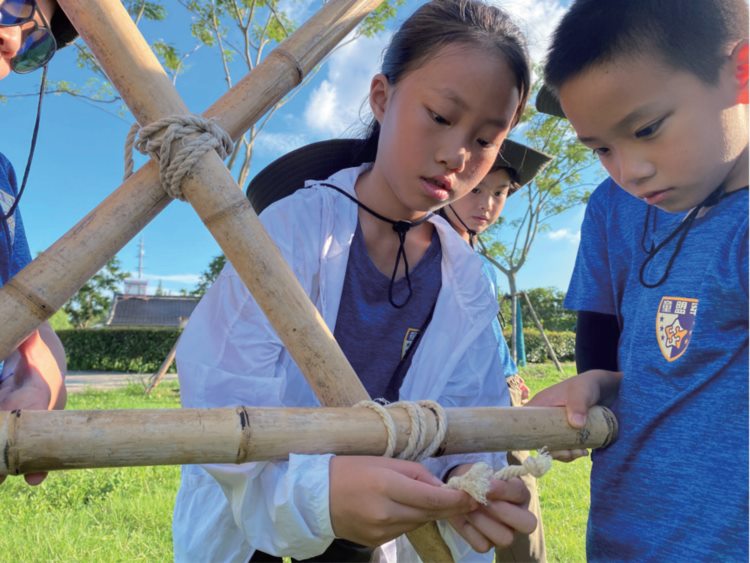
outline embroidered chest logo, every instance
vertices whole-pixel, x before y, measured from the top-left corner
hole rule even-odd
[[[419,329],[409,328],[407,330],[403,340],[402,345],[401,360],[405,357],[409,349],[414,341],[418,335],[420,331]]]
[[[698,299],[678,297],[663,297],[660,302],[656,318],[656,328],[658,344],[665,359],[670,362],[675,361],[684,354],[691,340],[698,307]]]

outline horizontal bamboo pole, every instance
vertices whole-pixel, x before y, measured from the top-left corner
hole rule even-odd
[[[28,334],[57,310],[116,253],[171,202],[159,184],[158,164],[151,161],[140,169],[61,238],[0,289],[0,318],[4,327],[0,334],[0,358],[7,357]],[[236,140],[277,102],[301,81],[301,74],[306,74],[371,11],[380,4],[381,0],[331,0],[251,72],[207,110],[203,115],[216,120]],[[312,338],[308,330],[299,330],[298,338],[301,342]],[[88,10],[90,2],[78,2],[78,9]],[[68,11],[72,1],[59,3]]]
[[[239,407],[218,409],[180,409],[81,411],[0,411],[0,474],[15,474],[66,469],[205,463],[232,463],[285,459],[291,453],[305,454],[382,455],[386,446],[386,433],[382,420],[372,410],[359,408],[264,408]],[[437,455],[475,452],[538,449],[545,446],[552,450],[603,447],[616,439],[617,423],[610,410],[597,406],[590,410],[587,425],[583,430],[574,430],[567,424],[564,409],[553,407],[495,408],[447,408],[448,431]],[[409,433],[409,421],[404,409],[391,409],[397,428],[397,452],[405,448]],[[436,431],[434,417],[429,416],[427,433],[431,438]]]

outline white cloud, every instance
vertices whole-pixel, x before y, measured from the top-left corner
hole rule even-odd
[[[566,228],[562,228],[548,233],[549,239],[554,240],[561,240],[576,244],[580,243],[580,237],[581,235],[580,230],[572,231]]]
[[[255,147],[259,152],[269,156],[273,159],[292,151],[311,142],[309,136],[303,133],[283,133],[262,131],[255,140]]]
[[[536,63],[543,62],[553,31],[559,22],[566,9],[560,0],[495,0],[494,3],[507,11],[513,18],[526,35],[532,60]]]
[[[368,112],[363,109],[363,103],[366,99],[371,79],[380,69],[382,53],[390,38],[385,33],[372,38],[361,37],[338,48],[331,56],[325,68],[326,76],[309,97],[304,112],[305,124],[315,132],[333,136],[340,136],[344,134],[357,135],[356,129],[366,118]]]

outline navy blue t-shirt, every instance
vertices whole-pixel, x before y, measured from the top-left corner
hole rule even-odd
[[[31,257],[20,214],[17,208],[13,215],[7,220],[7,230],[0,225],[0,286],[4,284],[31,261]],[[17,187],[16,176],[12,166],[5,156],[0,152],[0,207],[4,214],[8,212],[15,201],[17,194]]]
[[[591,196],[582,228],[581,245],[566,301],[567,308],[617,315],[622,328],[617,357],[624,376],[614,410],[620,425],[619,439],[608,448],[594,452],[587,548],[589,561],[748,561],[748,189],[728,194],[694,222],[664,284],[648,289],[639,282],[639,270],[647,255],[641,244],[647,205],[606,180]],[[657,212],[656,229],[649,220],[645,238],[663,241],[686,215]],[[648,283],[660,279],[674,250],[675,240],[655,256],[645,273]]]
[[[403,308],[396,308],[388,301],[390,278],[377,269],[367,252],[362,231],[358,223],[351,246],[334,334],[337,341],[371,397],[394,401],[398,399],[398,392],[411,360],[407,358],[399,377],[393,377],[397,367],[432,311],[441,287],[441,268],[442,250],[437,232],[433,231],[432,241],[426,252],[416,265],[410,265],[410,278],[412,286],[412,296]],[[402,277],[395,282],[393,295],[395,303],[403,303],[408,297],[408,287],[406,278]]]

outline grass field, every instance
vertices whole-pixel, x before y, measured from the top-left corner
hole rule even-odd
[[[107,470],[84,470],[54,473],[40,487],[28,487],[21,478],[8,478],[0,488],[0,561],[28,562],[47,561],[81,562],[100,561],[170,561],[172,557],[171,536],[171,511],[179,480],[179,469],[175,467],[147,467]],[[571,464],[555,464],[552,471],[539,482],[549,560],[565,562],[584,561],[584,536],[588,502],[589,460],[585,459]],[[178,406],[177,383],[167,382],[159,386],[152,397],[146,398],[138,385],[123,390],[74,394],[69,397],[68,409],[165,408]],[[535,365],[521,370],[533,392],[559,380],[559,376],[551,365]],[[572,374],[572,365],[565,368]]]

